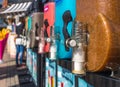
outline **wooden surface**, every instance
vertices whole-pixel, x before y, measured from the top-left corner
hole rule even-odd
[[[3,58],[4,63],[2,64],[0,64],[0,83],[2,87],[20,87],[19,80],[17,73],[16,64],[15,63],[15,59],[10,58],[9,54],[7,54],[7,49],[5,49],[5,52]]]

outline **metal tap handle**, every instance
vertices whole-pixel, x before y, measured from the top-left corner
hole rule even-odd
[[[67,11],[65,11],[62,17],[63,19],[64,24],[63,29],[63,34],[65,39],[64,42],[66,51],[69,51],[69,47],[67,47],[66,42],[66,40],[70,38],[70,36],[68,32],[67,27],[69,22],[73,20],[72,19],[71,13],[68,9]]]
[[[48,37],[47,29],[49,25],[49,24],[47,19],[45,19],[44,22],[45,27],[44,34],[47,39]]]

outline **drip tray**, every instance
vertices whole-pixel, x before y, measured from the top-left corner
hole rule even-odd
[[[107,78],[116,79],[120,80],[120,70],[118,68],[118,70],[113,72],[110,70],[102,72],[94,73],[96,74],[107,77]]]
[[[31,83],[32,81],[32,80],[31,76],[26,74],[27,75],[19,75],[19,80],[20,84],[22,84]]]
[[[21,84],[20,87],[35,87],[34,83],[27,83],[25,84]]]
[[[21,69],[19,69],[17,70],[19,79],[20,87],[36,87],[33,82],[32,78],[28,70],[29,69],[23,68]]]

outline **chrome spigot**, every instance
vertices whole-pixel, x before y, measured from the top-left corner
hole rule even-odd
[[[56,60],[57,56],[55,55],[57,55],[57,51],[56,38],[57,38],[55,34],[54,33],[54,26],[51,26],[50,29],[50,36],[51,34],[50,39],[49,37],[47,41],[50,43],[50,51],[49,58],[52,60]]]
[[[88,42],[87,43],[88,39],[87,41],[88,37],[87,34],[88,34],[86,29],[85,28],[85,24],[82,23],[78,21],[77,20],[74,24],[73,32],[72,33],[72,37],[70,41],[69,40],[69,44],[72,48],[73,46],[73,52],[72,59],[73,63],[72,68],[73,70],[72,71],[73,73],[78,74],[85,75],[86,73],[86,66],[85,68],[86,60],[86,50],[85,50],[87,46]]]
[[[38,53],[42,54],[43,53],[44,53],[45,39],[44,36],[44,28],[41,28],[40,37],[38,47]]]

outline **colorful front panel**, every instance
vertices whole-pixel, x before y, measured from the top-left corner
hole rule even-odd
[[[27,23],[28,27],[27,25],[28,28],[28,30],[29,32],[32,28],[32,17],[30,15],[27,20],[28,20],[28,25]]]
[[[58,80],[57,78],[58,87],[75,87],[75,75],[71,73],[71,72],[64,68],[58,65],[57,69],[58,68],[57,74]]]
[[[27,61],[27,66],[31,74],[32,74],[33,70],[33,54],[31,49],[27,49],[27,59],[26,63]]]
[[[30,57],[29,59],[30,53],[29,49],[27,49],[27,55],[26,64],[29,69],[30,61]]]
[[[78,87],[94,87],[92,86],[84,80],[82,78],[78,78]]]
[[[37,55],[34,51],[33,54],[33,70],[32,75],[35,83],[37,86]]]
[[[40,36],[40,30],[42,26],[43,28],[43,12],[35,12],[37,13],[33,13],[32,18],[32,28],[30,34],[30,47],[32,48],[36,48],[37,50],[38,46],[39,41],[35,38]]]
[[[58,57],[61,59],[67,58],[71,58],[72,56],[72,49],[70,47],[66,46],[66,40],[70,38],[72,33],[72,21],[75,19],[76,15],[76,0],[56,0],[55,13],[55,30],[56,28],[55,32],[60,34],[60,38],[58,39],[60,39],[58,45],[59,49],[58,47]]]
[[[54,25],[54,21],[55,9],[55,2],[47,2],[49,3],[45,4],[44,9],[44,26],[45,32],[44,30],[45,38],[51,37],[50,36],[50,27]],[[50,43],[46,42],[45,47],[45,52],[49,52],[50,47]]]
[[[45,80],[46,84],[45,82],[45,87],[56,87],[56,62],[54,61],[52,61],[47,58],[46,59],[46,82]]]

